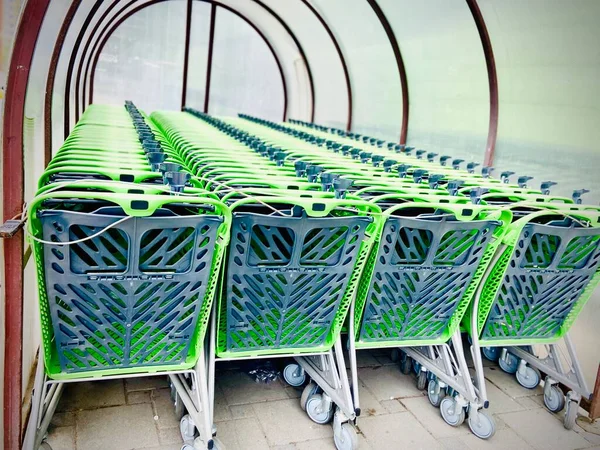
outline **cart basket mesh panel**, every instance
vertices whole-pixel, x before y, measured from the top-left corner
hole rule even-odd
[[[228,351],[269,350],[315,347],[324,344],[331,329],[355,265],[366,228],[372,221],[366,217],[329,217],[325,218],[301,217],[274,217],[250,213],[235,213],[232,227],[232,237],[226,277],[226,347]]]
[[[571,221],[566,220],[562,225],[558,221],[548,225],[530,223],[524,226],[508,261],[482,333],[486,340],[513,338],[552,338],[558,334],[565,320],[598,269],[600,262],[600,229],[575,227]]]
[[[405,340],[427,340],[439,338],[447,327],[474,275],[497,226],[497,221],[480,221],[464,222],[444,219],[440,220],[390,217],[384,227],[365,303],[359,339],[365,342],[379,342]]]
[[[45,281],[55,343],[62,371],[70,373],[94,370],[178,364],[185,362],[205,296],[213,259],[218,229],[224,219],[211,215],[174,216],[170,211],[163,211],[159,216],[131,218],[84,242],[67,246],[44,244]],[[59,210],[38,211],[45,241],[62,242],[84,239],[95,234],[123,217],[112,211],[90,214]]]

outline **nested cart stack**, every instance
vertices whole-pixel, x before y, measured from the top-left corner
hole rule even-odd
[[[563,424],[568,430],[574,426],[581,397],[591,399],[591,393],[584,379],[575,349],[567,333],[598,283],[598,207],[581,205],[584,189],[574,191],[572,199],[550,195],[550,189],[556,182],[543,181],[539,190],[526,186],[531,177],[521,176],[517,186],[506,183],[513,172],[504,172],[501,176],[503,183],[499,185],[479,180],[480,202],[498,206],[511,212],[513,218],[491,264],[487,268],[471,307],[471,313],[464,318],[465,329],[469,331],[477,376],[477,385],[480,397],[487,402],[480,346],[485,357],[498,362],[503,371],[516,374],[517,381],[524,387],[533,389],[539,384],[544,373],[544,403],[550,411],[559,412],[566,407]],[[318,134],[329,138],[331,132],[346,139],[357,140],[360,136],[316,126]],[[314,131],[316,127],[298,124],[297,129]],[[380,147],[383,142],[367,138],[368,144]],[[482,175],[488,177],[491,170],[484,167]],[[448,157],[441,157],[440,162],[444,165]]]
[[[416,361],[419,388],[427,387],[432,404],[440,406],[444,420],[453,425],[460,425],[469,411],[469,425],[478,436],[488,439],[494,433],[492,418],[480,410],[487,404],[481,400],[471,379],[462,349],[460,323],[511,216],[510,212],[483,205],[474,205],[468,197],[456,195],[421,182],[426,172],[414,169],[412,180],[398,177],[393,165],[361,150],[358,154],[362,161],[351,159],[352,152],[330,143],[329,150],[313,145],[307,149],[298,150],[298,136],[291,130],[275,125],[279,130],[270,133],[258,127],[236,121],[235,123],[270,139],[297,162],[308,154],[324,171],[320,175],[334,174],[365,184],[372,180],[372,186],[355,191],[383,209],[384,224],[363,275],[355,306],[350,313],[351,356],[355,348],[404,347],[403,365],[405,372],[412,369],[407,353]],[[354,379],[353,385],[357,385],[356,364],[351,364]],[[358,393],[356,389],[354,394],[355,408],[359,406]],[[281,130],[294,137],[281,138]],[[446,344],[449,340],[454,344],[452,349]],[[343,156],[344,149],[350,156]],[[469,173],[462,176],[468,180]],[[440,176],[435,183],[443,181]]]
[[[301,366],[291,365],[284,372],[285,378],[294,385],[302,385],[306,371],[316,383],[311,395],[304,399],[303,405],[310,417],[319,424],[334,420],[334,438],[338,448],[357,448],[357,435],[352,423],[355,416],[340,338],[341,329],[376,233],[380,227],[380,208],[359,198],[345,197],[343,193],[321,192],[321,185],[297,176],[294,168],[283,164],[283,154],[267,147],[264,142],[221,121],[199,113],[154,113],[152,118],[168,138],[194,176],[191,181],[220,196],[230,207],[233,215],[232,236],[222,282],[222,294],[212,320],[209,363],[210,369],[209,392],[214,390],[214,365],[220,361],[272,357],[297,356]]]
[[[38,365],[32,411],[24,445],[28,449],[48,448],[43,439],[65,383],[80,381],[153,375],[168,375],[201,429],[203,448],[212,448],[214,444],[210,426],[203,343],[222,259],[229,236],[230,211],[222,202],[199,191],[187,196],[179,193],[179,186],[162,184],[163,176],[172,181],[171,172],[161,173],[154,154],[164,154],[152,128],[131,103],[126,108],[91,106],[40,180],[40,191],[28,207],[28,229],[37,268],[43,341],[42,364]]]

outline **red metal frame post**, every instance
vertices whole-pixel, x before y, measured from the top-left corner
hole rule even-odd
[[[182,91],[181,110],[186,106],[187,86],[188,75],[189,55],[190,39],[192,20],[192,0],[187,0],[186,11],[186,26],[185,30],[184,53],[183,73],[182,82]]]
[[[409,95],[407,79],[404,63],[398,43],[392,28],[383,11],[376,1],[377,0],[367,0],[369,4],[377,16],[387,36],[395,57],[401,85],[402,97],[402,119],[399,144],[406,145],[408,127],[409,111]]]
[[[23,127],[25,104],[25,99],[30,69],[39,32],[50,0],[27,0],[18,28],[9,67],[3,121],[3,167],[2,171],[3,219],[8,220],[20,214],[23,206],[24,195]],[[21,445],[22,364],[23,318],[23,257],[24,235],[22,230],[10,238],[3,241],[4,253],[5,335],[4,380],[4,450],[19,450]]]
[[[216,6],[213,2],[211,5],[210,21],[208,49],[206,74],[205,78],[206,82],[203,112],[208,113],[210,94],[213,55],[214,43],[215,28],[216,20]]]
[[[490,112],[488,136],[484,160],[484,166],[492,166],[494,158],[495,147],[497,138],[499,115],[499,99],[497,74],[495,60],[491,41],[483,16],[476,0],[466,0],[468,6],[470,10],[477,28],[482,44],[487,70],[488,76],[490,104]]]

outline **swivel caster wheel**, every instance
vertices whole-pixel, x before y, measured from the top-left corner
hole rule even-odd
[[[306,405],[306,412],[310,419],[319,424],[326,424],[330,422],[333,416],[334,412],[333,403],[329,402],[328,408],[325,401],[324,403],[322,394],[315,394],[308,398]]]
[[[291,363],[286,366],[283,371],[283,377],[286,382],[291,386],[296,387],[303,385],[306,380],[306,375],[304,370],[300,365],[295,363]]]
[[[556,385],[552,385],[548,390],[548,394],[546,393],[547,389],[544,389],[544,396],[543,398],[544,404],[548,410],[554,413],[557,413],[563,410],[565,406],[565,398],[561,389]]]
[[[483,356],[490,361],[495,362],[499,360],[501,352],[501,347],[483,347],[481,348]]]
[[[535,368],[530,366],[526,366],[523,368],[519,368],[516,373],[516,378],[520,385],[528,389],[535,389],[539,384],[541,380],[541,376],[540,372]]]
[[[469,415],[468,422],[469,427],[475,436],[481,439],[489,439],[495,434],[496,428],[495,422],[492,416],[482,411],[479,411],[475,414]]]
[[[319,393],[319,386],[315,383],[312,380],[303,390],[300,400],[300,405],[303,410],[306,411],[306,405],[310,397],[318,393]]]
[[[498,361],[500,368],[505,372],[511,374],[515,374],[517,371],[519,363],[519,358],[512,354],[507,351],[505,356],[501,355]]]
[[[440,410],[442,417],[446,423],[452,426],[457,427],[461,425],[464,422],[466,415],[464,408],[458,404],[458,403],[454,398],[450,397],[445,397],[440,404]]]
[[[404,352],[400,352],[399,361],[399,365],[401,373],[408,375],[410,372],[412,368],[412,358],[409,356]]]
[[[427,384],[428,375],[427,371],[420,370],[417,375],[417,387],[419,390],[423,390],[426,388]]]
[[[343,423],[337,433],[334,429],[334,440],[335,446],[337,450],[358,450],[358,436],[355,428],[352,424],[348,423]]]
[[[431,379],[428,384],[427,392],[428,398],[431,404],[436,407],[439,407],[441,402],[446,396],[446,388],[441,388],[437,379]]]
[[[391,351],[390,358],[393,363],[398,363],[398,362],[400,358],[400,350],[396,348],[393,348]]]
[[[189,414],[184,415],[180,421],[180,431],[182,439],[185,443],[193,442],[197,435],[196,427],[192,419]]]
[[[575,426],[576,421],[578,414],[579,402],[576,401],[569,398],[569,394],[567,394],[567,398],[565,415],[563,421],[563,425],[565,429],[570,430]]]

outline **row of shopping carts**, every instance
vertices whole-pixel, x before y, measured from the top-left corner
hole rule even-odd
[[[229,237],[231,213],[213,194],[189,187],[187,195],[179,193],[189,176],[167,161],[167,145],[150,120],[129,102],[124,107],[93,105],[87,109],[40,179],[38,193],[28,206],[28,233],[37,267],[43,343],[35,384],[31,415],[24,443],[24,449],[48,448],[44,436],[65,384],[85,380],[169,374],[179,395],[205,435],[211,436],[207,415],[208,401],[204,371],[198,369],[198,361],[204,361],[204,338],[215,293],[220,266]]]
[[[490,438],[496,429],[488,407],[480,348],[527,387],[536,387],[545,372],[544,401],[555,412],[566,405],[559,383],[569,387],[565,425],[572,427],[581,395],[590,396],[567,333],[598,280],[600,230],[598,209],[549,194],[550,181],[540,190],[528,188],[526,176],[513,185],[507,172],[497,181],[488,167],[476,175],[474,163],[461,170],[462,161],[429,153],[363,136],[298,122],[278,124],[246,116],[220,119],[189,109],[184,112],[154,112],[149,118],[128,102],[125,108],[91,105],[41,177],[38,195],[28,206],[29,232],[38,269],[45,369],[39,367],[25,448],[39,449],[64,383],[89,379],[168,374],[186,449],[221,448],[213,423],[215,368],[220,361],[283,357],[296,358],[282,373],[288,384],[304,387],[300,402],[310,418],[320,424],[332,422],[337,449],[357,449],[356,423],[360,414],[356,349],[388,347],[396,350],[403,372],[416,371],[418,383],[449,424],[457,426],[466,420],[477,437]],[[470,374],[460,332],[469,333],[476,376]],[[563,364],[556,343],[564,337],[570,364]],[[547,355],[536,353],[540,343],[548,347]]]
[[[472,390],[466,395],[439,372],[441,366],[449,367],[447,362],[426,360],[423,355],[435,356],[451,350],[442,348],[410,348],[405,351],[421,366],[418,381],[421,388],[427,384],[430,403],[440,407],[443,418],[452,425],[460,424],[468,413],[470,427],[477,436],[486,437],[493,433],[493,424],[488,417],[474,412],[476,408],[488,406],[480,347],[485,357],[498,363],[504,371],[514,374],[521,385],[531,389],[537,387],[544,373],[544,404],[554,413],[566,408],[564,424],[567,429],[574,426],[581,397],[590,395],[568,332],[599,281],[600,239],[598,207],[581,205],[585,189],[574,191],[572,199],[549,195],[553,181],[542,181],[539,191],[526,186],[531,177],[521,176],[515,186],[509,182],[510,172],[501,173],[501,180],[490,179],[491,168],[483,168],[480,175],[474,174],[474,164],[467,165],[467,174],[458,170],[462,161],[442,155],[436,163],[437,154],[413,149],[356,134],[294,121],[283,126],[243,115],[255,126],[245,128],[269,137],[274,144],[293,145],[292,138],[308,141],[322,148],[347,154],[373,166],[375,171],[391,173],[396,169],[400,177],[413,176],[413,181],[427,184],[433,189],[446,191],[443,195],[468,195],[473,203],[512,215],[498,218],[506,226],[503,232],[496,228],[496,248],[491,244],[488,254],[483,256],[479,281],[473,284],[472,301],[464,311],[457,310],[456,320],[462,320],[462,329],[468,333],[476,372]],[[428,299],[401,288],[402,296],[394,292],[395,284],[388,286],[394,294],[385,299],[388,305],[406,297],[415,308],[422,308]],[[374,260],[377,267],[371,280],[371,290],[381,280],[390,279],[390,272],[380,272],[384,259]],[[458,370],[464,373],[458,334],[452,342]],[[420,327],[435,326],[440,311],[431,311],[431,316],[421,316]],[[359,348],[370,328],[364,321],[354,337]],[[429,345],[424,336],[422,342],[398,341],[397,346]],[[457,253],[449,258],[450,265],[459,265],[463,261]],[[408,314],[395,324],[411,326]],[[410,366],[404,356],[400,366],[406,373]],[[442,299],[446,291],[436,288],[435,299]],[[390,254],[383,244],[376,258]],[[423,239],[411,242],[411,248],[418,249]],[[426,257],[415,262],[422,265],[428,271]],[[390,241],[385,230],[381,237],[392,245],[394,236]],[[476,253],[475,238],[468,244]],[[389,324],[383,314],[375,318]],[[377,298],[371,291],[366,298]],[[407,270],[401,270],[402,276],[407,276]],[[396,193],[404,188],[397,185]],[[467,374],[463,381],[469,385]],[[431,372],[428,378],[423,372]],[[447,163],[452,160],[451,170]]]

